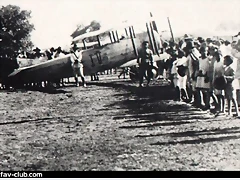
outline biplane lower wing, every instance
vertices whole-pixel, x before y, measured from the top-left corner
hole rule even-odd
[[[168,57],[170,56],[166,53],[162,54],[158,55],[160,56],[156,55],[153,55],[153,61],[156,62],[170,58]],[[130,61],[121,65],[120,68],[129,67],[138,65],[137,60],[138,59],[134,59]]]
[[[16,70],[8,76],[11,83],[32,83],[44,81],[49,81],[64,78],[73,76],[72,64],[71,55],[66,55],[66,57],[57,58],[52,60],[51,60],[38,64],[27,67],[20,68]]]

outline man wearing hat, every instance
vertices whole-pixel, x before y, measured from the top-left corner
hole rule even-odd
[[[226,40],[227,41],[225,41],[220,45],[219,49],[221,52],[224,58],[226,55],[231,55],[232,53],[232,47],[230,46],[230,42]]]
[[[181,50],[182,48],[184,50],[186,47],[188,42],[190,42],[194,40],[187,34],[186,33],[183,37],[184,41],[181,46]]]
[[[208,44],[213,42],[214,41],[210,38],[206,38],[207,45]]]
[[[166,76],[167,79],[171,80],[172,84],[173,82],[173,77],[171,75],[171,71],[173,63],[177,58],[178,50],[177,52],[176,46],[174,42],[172,42],[168,44],[170,45],[168,49],[166,49],[166,53],[170,56],[169,57],[165,62]]]
[[[198,37],[197,40],[201,43],[205,41],[202,37]]]
[[[54,47],[51,47],[49,51],[50,51],[51,57],[53,59],[55,54],[55,50]]]
[[[186,86],[187,80],[187,59],[185,56],[184,51],[183,51],[179,49],[178,52],[178,56],[177,60],[174,61],[172,66],[171,73],[173,77],[173,83],[175,88],[176,96],[176,100],[189,100],[188,94],[187,91],[187,84]]]
[[[52,59],[52,55],[50,51],[46,50],[45,53],[47,57],[48,60],[51,60]]]
[[[198,41],[194,41],[194,47],[199,50],[200,50],[201,45]]]
[[[60,46],[56,49],[56,55],[55,53],[54,58],[64,57],[65,55],[62,50]]]
[[[41,57],[41,51],[37,46],[33,51],[35,52],[34,56],[36,57],[34,58],[38,58],[37,59]]]
[[[200,44],[200,48],[206,48],[207,47],[207,43],[204,38],[200,37],[198,37],[198,41]]]
[[[190,86],[191,84],[191,89],[193,93],[194,98],[194,102],[193,103],[196,107],[200,107],[200,97],[198,91],[196,91],[196,84],[199,67],[199,59],[201,55],[198,50],[194,47],[194,45],[192,41],[191,41],[187,43],[186,48],[186,52],[188,64],[188,82]]]
[[[215,52],[219,49],[216,45],[213,44],[213,41],[209,43],[208,46],[208,55],[212,57],[213,57]]]

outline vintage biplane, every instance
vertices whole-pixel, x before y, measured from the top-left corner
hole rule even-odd
[[[154,61],[158,61],[163,59],[159,53],[162,46],[160,36],[156,28],[156,24],[150,21],[145,24],[145,30],[136,32],[132,25],[124,25],[123,29],[124,35],[122,33],[120,38],[119,34],[118,34],[120,27],[108,29],[104,29],[87,33],[79,36],[72,40],[75,43],[81,43],[84,45],[83,49],[82,60],[84,67],[84,75],[91,75],[95,73],[104,71],[112,68],[121,67],[127,67],[137,65],[136,61],[142,42],[149,41],[150,46],[153,51],[154,55]],[[18,84],[35,83],[45,81],[53,81],[59,79],[73,77],[72,64],[72,58],[73,54],[69,54],[64,57],[54,59],[38,64],[33,65],[28,67],[20,68],[15,71],[9,75],[9,81],[13,84]],[[93,48],[88,49],[86,46],[87,39],[94,36],[97,41]],[[155,69],[157,67],[152,67]]]

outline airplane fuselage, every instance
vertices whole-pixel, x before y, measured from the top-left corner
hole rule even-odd
[[[131,38],[127,38],[114,43],[101,46],[97,48],[87,50],[83,52],[83,57],[82,59],[84,67],[84,73],[85,75],[89,75],[109,69],[121,66],[122,65],[127,62],[137,58],[136,53],[135,55],[133,43]],[[142,42],[150,40],[149,39],[147,32],[143,32],[143,33],[136,34],[136,38],[133,38],[136,49],[139,50],[141,49]],[[157,32],[155,35],[156,43],[160,45],[161,41],[160,40],[160,36],[159,38]]]
[[[140,50],[143,41],[149,41],[149,37],[147,32],[137,33],[134,38],[126,38],[119,41],[83,51],[82,61],[84,66],[84,75],[90,75],[109,69],[119,67],[124,64],[132,60],[137,58],[136,51]],[[75,57],[71,54],[64,57],[58,58],[42,63],[33,66],[22,68],[16,71],[9,75],[10,82],[19,84],[40,82],[43,81],[53,81],[58,79],[65,78],[73,77],[72,60],[71,56]],[[160,37],[158,33],[154,32],[155,39],[158,46],[161,44]]]

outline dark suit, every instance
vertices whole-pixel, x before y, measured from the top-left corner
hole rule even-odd
[[[152,58],[153,52],[149,49],[141,49],[139,53],[138,59],[139,67],[139,80],[140,78],[139,84],[141,85],[143,82],[143,77],[145,76],[147,80],[149,85],[149,83],[151,78],[153,62],[153,56]],[[147,78],[145,75],[145,74],[147,70],[148,76]]]

